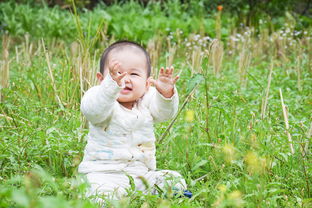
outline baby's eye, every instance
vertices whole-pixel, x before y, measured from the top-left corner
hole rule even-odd
[[[135,76],[139,76],[139,74],[135,73],[131,73],[131,75]]]

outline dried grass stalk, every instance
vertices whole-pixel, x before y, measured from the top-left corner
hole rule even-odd
[[[261,118],[264,119],[266,112],[268,101],[268,99],[270,88],[272,76],[273,66],[273,60],[271,63],[269,75],[268,79],[268,83],[267,85],[265,97],[262,101],[261,112]]]
[[[64,107],[60,98],[58,95],[56,86],[53,72],[50,61],[50,58],[48,52],[46,51],[45,44],[42,38],[42,44],[44,51],[48,67],[49,72],[49,76],[51,80],[52,87],[53,89],[54,95],[59,105],[59,107],[63,109]]]
[[[252,58],[251,52],[249,49],[248,45],[249,45],[248,41],[244,44],[239,56],[239,64],[238,69],[239,73],[240,81],[242,87],[246,87],[247,85],[247,72],[251,62],[251,56]]]
[[[312,73],[312,43],[311,43],[312,41],[307,40],[306,43],[307,41],[307,47],[308,61],[308,68],[310,73]]]
[[[282,59],[286,64],[289,60],[287,57],[285,49],[287,44],[286,45],[286,40],[285,38],[281,38],[279,33],[275,32],[272,36],[274,40],[275,44],[275,52],[277,57]]]
[[[291,136],[289,132],[289,127],[288,116],[288,112],[286,107],[284,103],[282,92],[281,88],[280,90],[279,88],[281,102],[283,113],[286,130],[286,133],[288,138],[289,146],[292,154],[296,153],[294,152],[293,143]]]
[[[23,45],[23,52],[22,54],[24,55],[26,66],[30,67],[32,63],[33,46],[33,42],[32,44],[29,39],[29,35],[27,35],[29,34],[25,35],[25,41]]]
[[[92,86],[96,84],[96,68],[97,64],[96,63],[95,56],[93,56],[94,58],[92,59],[88,46],[87,48],[83,43],[79,41],[78,43],[72,44],[72,48],[71,57],[74,68],[73,72],[75,81],[78,81],[80,84],[80,92],[81,98],[85,92]]]
[[[16,63],[19,63],[19,59],[20,61],[19,56],[19,51],[17,46],[15,46],[15,57]]]
[[[149,54],[151,59],[152,69],[152,73],[153,75],[158,74],[158,65],[159,59],[161,55],[162,45],[162,41],[163,41],[161,37],[159,36],[149,40],[149,41],[147,45],[147,50]]]
[[[219,75],[221,71],[222,62],[224,53],[223,43],[220,41],[216,39],[212,41],[210,45],[210,53],[211,61],[213,66],[214,72],[215,75]]]
[[[10,66],[9,53],[10,40],[11,42],[10,36],[4,35],[2,39],[2,57],[0,71],[0,102],[2,102],[3,96],[1,91],[3,88],[7,88],[9,85],[9,70]]]
[[[221,11],[218,11],[217,15],[216,16],[216,23],[215,27],[216,33],[216,38],[219,40],[221,40]]]
[[[171,67],[174,61],[175,54],[176,52],[176,48],[177,50],[176,46],[171,44],[170,39],[167,39],[168,45],[168,54],[166,58],[166,65],[167,67]]]
[[[201,57],[202,52],[201,48],[197,46],[196,46],[192,52],[191,60],[192,62],[191,66],[192,72],[192,76],[195,72],[196,73],[200,72],[201,68],[200,66],[202,61],[202,55]]]
[[[307,142],[306,142],[304,147],[304,151],[306,155],[309,154],[309,144],[311,140],[312,134],[312,123],[311,121],[310,127],[306,135],[307,135]]]
[[[270,46],[271,48],[270,39],[269,31],[266,27],[266,29],[261,29],[260,34],[260,36],[259,40],[255,40],[253,41],[253,45],[255,45],[254,49],[255,49],[254,57],[269,56],[270,54]]]
[[[295,69],[296,67],[297,77],[297,86],[299,91],[303,90],[302,89],[301,84],[301,65],[300,56],[297,56],[296,61],[296,65]]]

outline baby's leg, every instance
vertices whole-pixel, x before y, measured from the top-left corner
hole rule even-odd
[[[175,191],[183,191],[187,189],[187,186],[185,181],[181,175],[178,172],[169,170],[162,170],[158,171],[150,171],[142,177],[145,179],[137,180],[136,181],[136,185],[138,190],[144,190],[147,188],[143,181],[144,180],[146,181],[151,189],[151,191],[154,195],[158,193],[157,188],[158,187],[163,190],[168,190],[169,188]]]
[[[107,197],[111,199],[117,199],[127,194],[126,189],[130,187],[129,181],[128,177],[124,174],[120,173],[112,173],[110,174],[98,172],[93,172],[95,173],[89,173],[86,175],[87,179],[91,186],[88,193],[86,194],[89,196]]]

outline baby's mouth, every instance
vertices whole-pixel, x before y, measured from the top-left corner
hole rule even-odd
[[[132,88],[130,87],[125,86],[127,87],[123,88],[121,92],[124,93],[126,93],[132,91]]]

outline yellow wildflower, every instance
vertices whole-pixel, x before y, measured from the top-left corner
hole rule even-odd
[[[236,199],[241,198],[242,195],[240,191],[236,190],[234,191],[230,193],[229,192],[228,198],[231,199]]]
[[[217,187],[220,191],[224,193],[224,191],[225,193],[227,189],[226,185],[222,184],[219,184],[221,185],[217,185],[219,186]]]
[[[194,120],[195,114],[193,110],[187,110],[185,116],[185,120],[188,122],[192,122]]]
[[[242,206],[244,202],[242,198],[242,193],[240,191],[236,190],[228,194],[228,198],[231,202],[234,207],[242,207]]]

